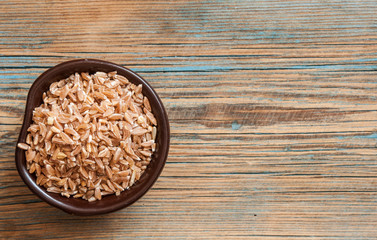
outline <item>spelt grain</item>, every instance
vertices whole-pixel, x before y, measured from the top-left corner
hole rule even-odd
[[[139,179],[149,163],[156,146],[157,122],[153,114],[148,98],[144,97],[142,93],[142,85],[135,86],[124,77],[113,72],[107,74],[103,72],[97,72],[92,75],[86,73],[74,74],[67,78],[51,84],[48,91],[42,95],[43,104],[33,110],[33,122],[28,129],[29,133],[26,138],[26,143],[18,143],[17,147],[25,151],[28,171],[37,176],[36,183],[41,186],[45,187],[48,192],[58,193],[66,197],[82,198],[90,202],[103,199],[102,197],[111,194],[119,195],[123,191],[133,185]]]

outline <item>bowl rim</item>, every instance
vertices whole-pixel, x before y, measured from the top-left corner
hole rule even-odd
[[[68,213],[81,216],[88,216],[108,213],[116,211],[129,206],[135,202],[148,192],[161,174],[166,162],[170,145],[170,128],[167,113],[160,98],[148,82],[136,73],[129,69],[120,65],[110,62],[97,59],[88,59],[79,59],[62,62],[55,66],[46,70],[34,81],[29,90],[25,107],[24,118],[16,146],[15,158],[17,171],[22,179],[31,191],[41,199],[51,205]],[[24,151],[17,147],[18,143],[22,142],[23,137],[25,137],[32,117],[32,112],[35,108],[30,105],[31,100],[32,102],[34,89],[38,88],[48,77],[53,75],[63,68],[69,69],[73,67],[78,63],[83,64],[96,64],[112,68],[115,70],[121,70],[127,72],[143,84],[143,92],[146,88],[158,105],[156,106],[161,112],[161,122],[158,123],[165,125],[163,133],[159,133],[163,142],[159,155],[162,155],[157,159],[161,160],[157,164],[157,169],[151,173],[151,177],[148,177],[144,187],[133,195],[129,196],[123,201],[113,205],[109,205],[99,208],[85,209],[67,204],[52,197],[42,186],[38,186],[32,178],[32,174],[27,171],[26,164],[22,163],[23,159],[21,154],[24,154]]]

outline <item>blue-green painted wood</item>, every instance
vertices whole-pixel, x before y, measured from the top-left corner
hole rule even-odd
[[[340,0],[322,1],[318,0],[206,1],[57,1],[17,1],[0,1],[0,191],[0,238],[9,239],[301,239],[374,239],[377,233],[377,177],[376,147],[377,105],[376,91],[377,49],[377,2],[373,0]],[[157,91],[166,106],[171,124],[171,149],[165,169],[153,189],[131,207],[109,215],[83,218],[68,215],[47,205],[32,194],[22,182],[15,169],[14,154],[28,90],[34,80],[45,70],[61,62],[79,58],[98,58],[124,65],[141,74]]]

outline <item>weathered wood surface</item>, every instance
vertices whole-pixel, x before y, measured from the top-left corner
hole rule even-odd
[[[373,0],[347,1],[294,0],[232,1],[25,1],[0,1],[0,224],[0,239],[48,239],[52,238],[81,239],[191,239],[316,239],[371,239],[377,237],[377,163],[376,159],[377,121],[377,2]],[[18,175],[15,167],[14,152],[29,87],[39,74],[60,62],[77,58],[97,58],[115,62],[139,72],[158,92],[168,110],[171,126],[171,150],[165,169],[153,189],[131,207],[109,215],[85,218],[68,215],[42,202],[29,191]]]

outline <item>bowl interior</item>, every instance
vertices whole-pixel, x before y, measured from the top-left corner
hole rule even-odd
[[[162,103],[158,96],[149,84],[144,80],[140,76],[128,69],[112,63],[93,59],[82,59],[62,63],[48,70],[38,77],[30,88],[27,100],[23,125],[19,137],[18,142],[26,142],[27,130],[32,121],[32,113],[34,108],[39,106],[42,102],[42,94],[48,90],[51,83],[55,82],[67,77],[76,72],[85,72],[94,73],[98,71],[108,72],[115,71],[128,78],[131,83],[143,85],[142,93],[149,99],[152,110],[158,122],[156,139],[157,145],[156,150],[152,156],[152,160],[144,173],[139,180],[129,189],[124,191],[118,196],[112,195],[103,197],[102,200],[89,203],[85,200],[64,197],[58,194],[47,192],[43,187],[39,186],[35,183],[35,174],[29,174],[26,168],[25,155],[23,150],[16,148],[16,161],[17,169],[22,179],[33,192],[43,200],[52,205],[66,212],[78,215],[93,215],[107,213],[121,209],[130,205],[143,196],[152,186],[160,174],[164,166],[168,154],[170,133],[167,115]]]

